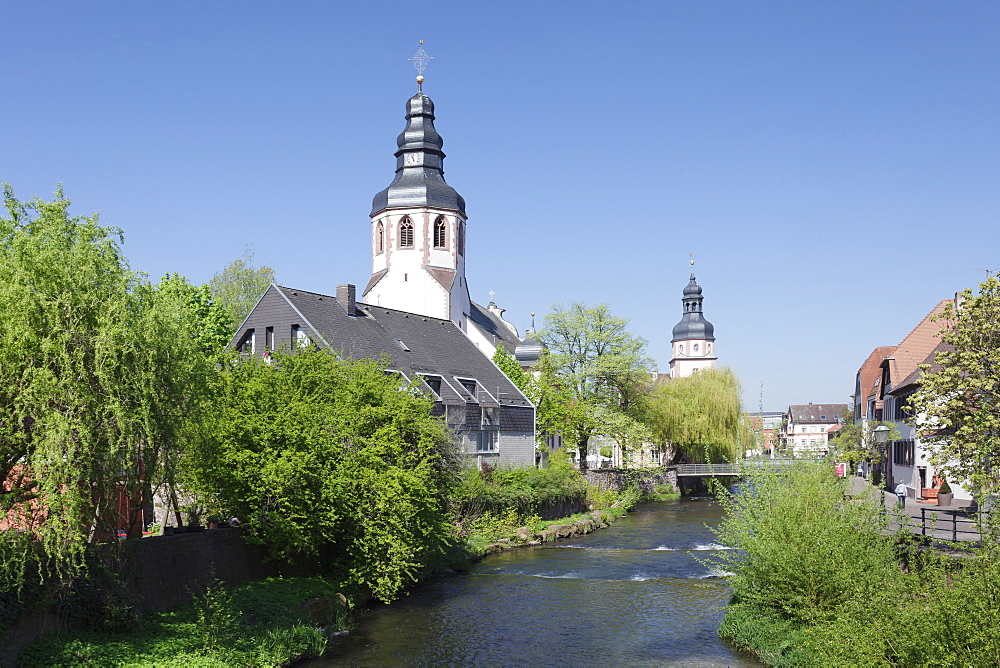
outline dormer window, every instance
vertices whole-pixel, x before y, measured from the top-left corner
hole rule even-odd
[[[438,399],[441,395],[442,380],[440,376],[424,375],[422,380]]]
[[[441,249],[445,249],[447,246],[447,231],[445,218],[442,216],[438,216],[434,225],[434,248]]]
[[[476,400],[476,381],[469,379],[458,379],[461,385],[466,392],[470,395],[472,399]]]
[[[414,245],[414,239],[413,224],[409,218],[403,218],[399,226],[399,244],[400,248],[412,248]]]
[[[376,250],[376,254],[382,254],[384,251],[384,225],[382,221],[379,221],[377,225],[376,232],[375,246]]]

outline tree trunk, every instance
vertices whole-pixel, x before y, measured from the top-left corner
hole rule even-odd
[[[583,436],[578,442],[579,468],[582,472],[589,468],[587,459],[589,447],[589,436]]]

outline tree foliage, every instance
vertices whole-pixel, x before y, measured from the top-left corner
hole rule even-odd
[[[648,411],[650,423],[655,436],[673,446],[675,458],[691,463],[706,462],[732,462],[742,457],[748,431],[741,402],[741,384],[732,369],[703,369],[687,377],[669,379],[653,388],[650,394]]]
[[[886,442],[890,442],[899,438],[899,433],[894,422],[870,421],[846,423],[840,426],[831,440],[831,445],[834,449],[838,459],[849,462],[852,468],[860,462],[874,463],[882,457],[882,449],[886,446],[878,443],[875,437],[875,429],[880,426],[885,426],[890,430],[886,438]]]
[[[545,326],[538,336],[547,349],[540,362],[540,377],[538,383],[543,407],[539,427],[545,431],[562,433],[577,448],[581,468],[586,468],[590,441],[594,436],[638,432],[649,369],[653,363],[646,355],[644,340],[627,331],[627,320],[613,315],[607,303],[591,307],[581,303],[573,303],[567,307],[557,304],[545,319]]]
[[[991,276],[979,286],[978,294],[969,289],[962,293],[958,310],[950,303],[937,318],[949,325],[940,335],[944,346],[938,351],[933,365],[923,365],[919,390],[911,397],[909,405],[914,415],[913,421],[932,453],[931,462],[952,481],[968,481],[972,488],[984,494],[997,493],[1000,489],[1000,362],[1000,283],[996,276]]]
[[[207,355],[217,355],[223,351],[233,334],[230,313],[214,300],[209,285],[193,286],[184,276],[174,273],[164,275],[156,289],[164,296],[174,300],[188,312],[188,322],[193,325],[190,335],[197,339],[199,346]]]
[[[371,360],[343,360],[325,349],[303,348],[293,352],[274,352],[269,361],[255,356],[229,365],[222,372],[222,386],[205,427],[204,439],[192,454],[190,463],[203,491],[216,497],[220,506],[244,519],[251,538],[268,545],[273,555],[284,558],[314,554],[324,545],[331,546],[332,563],[349,581],[369,587],[381,600],[388,600],[417,579],[420,570],[435,553],[444,549],[449,533],[447,496],[456,479],[457,454],[442,423],[430,415],[431,399],[399,385],[398,377],[386,375],[384,366]]]
[[[241,257],[236,259],[212,277],[208,284],[214,301],[223,307],[229,316],[229,329],[231,334],[247,316],[270,285],[275,282],[274,270],[266,266],[254,267],[255,254],[253,248],[248,246]]]
[[[9,186],[4,187],[5,214],[0,221],[0,362],[0,522],[24,531],[0,531],[0,574],[8,583],[21,581],[32,541],[39,543],[47,561],[41,565],[42,575],[68,576],[81,567],[83,544],[117,530],[116,503],[121,496],[131,499],[134,511],[163,475],[200,406],[212,368],[191,336],[187,312],[173,295],[155,289],[129,268],[120,250],[121,230],[100,225],[96,216],[71,216],[68,201],[58,189],[53,201],[18,202]]]

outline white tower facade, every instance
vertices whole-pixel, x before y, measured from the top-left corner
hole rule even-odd
[[[702,289],[696,282],[692,262],[692,271],[689,282],[683,292],[682,301],[684,312],[681,321],[673,328],[672,345],[672,358],[669,364],[669,374],[671,378],[686,377],[697,371],[709,368],[716,368],[717,359],[715,348],[714,326],[704,318],[702,311]]]
[[[397,139],[396,170],[393,182],[374,197],[371,216],[372,275],[363,292],[363,302],[453,321],[467,332],[471,302],[465,276],[465,251],[466,219],[464,199],[444,181],[442,141],[434,126],[434,105],[428,96],[419,92],[407,101],[406,127]]]

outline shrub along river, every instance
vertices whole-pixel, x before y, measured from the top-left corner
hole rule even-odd
[[[716,631],[731,592],[720,574],[701,562],[719,548],[707,526],[719,523],[723,510],[714,500],[686,500],[643,504],[608,528],[586,536],[534,548],[521,548],[489,556],[467,572],[439,579],[393,605],[373,609],[360,615],[352,634],[336,638],[330,653],[309,665],[477,664],[584,665],[604,664],[753,666],[759,664],[719,639]]]

